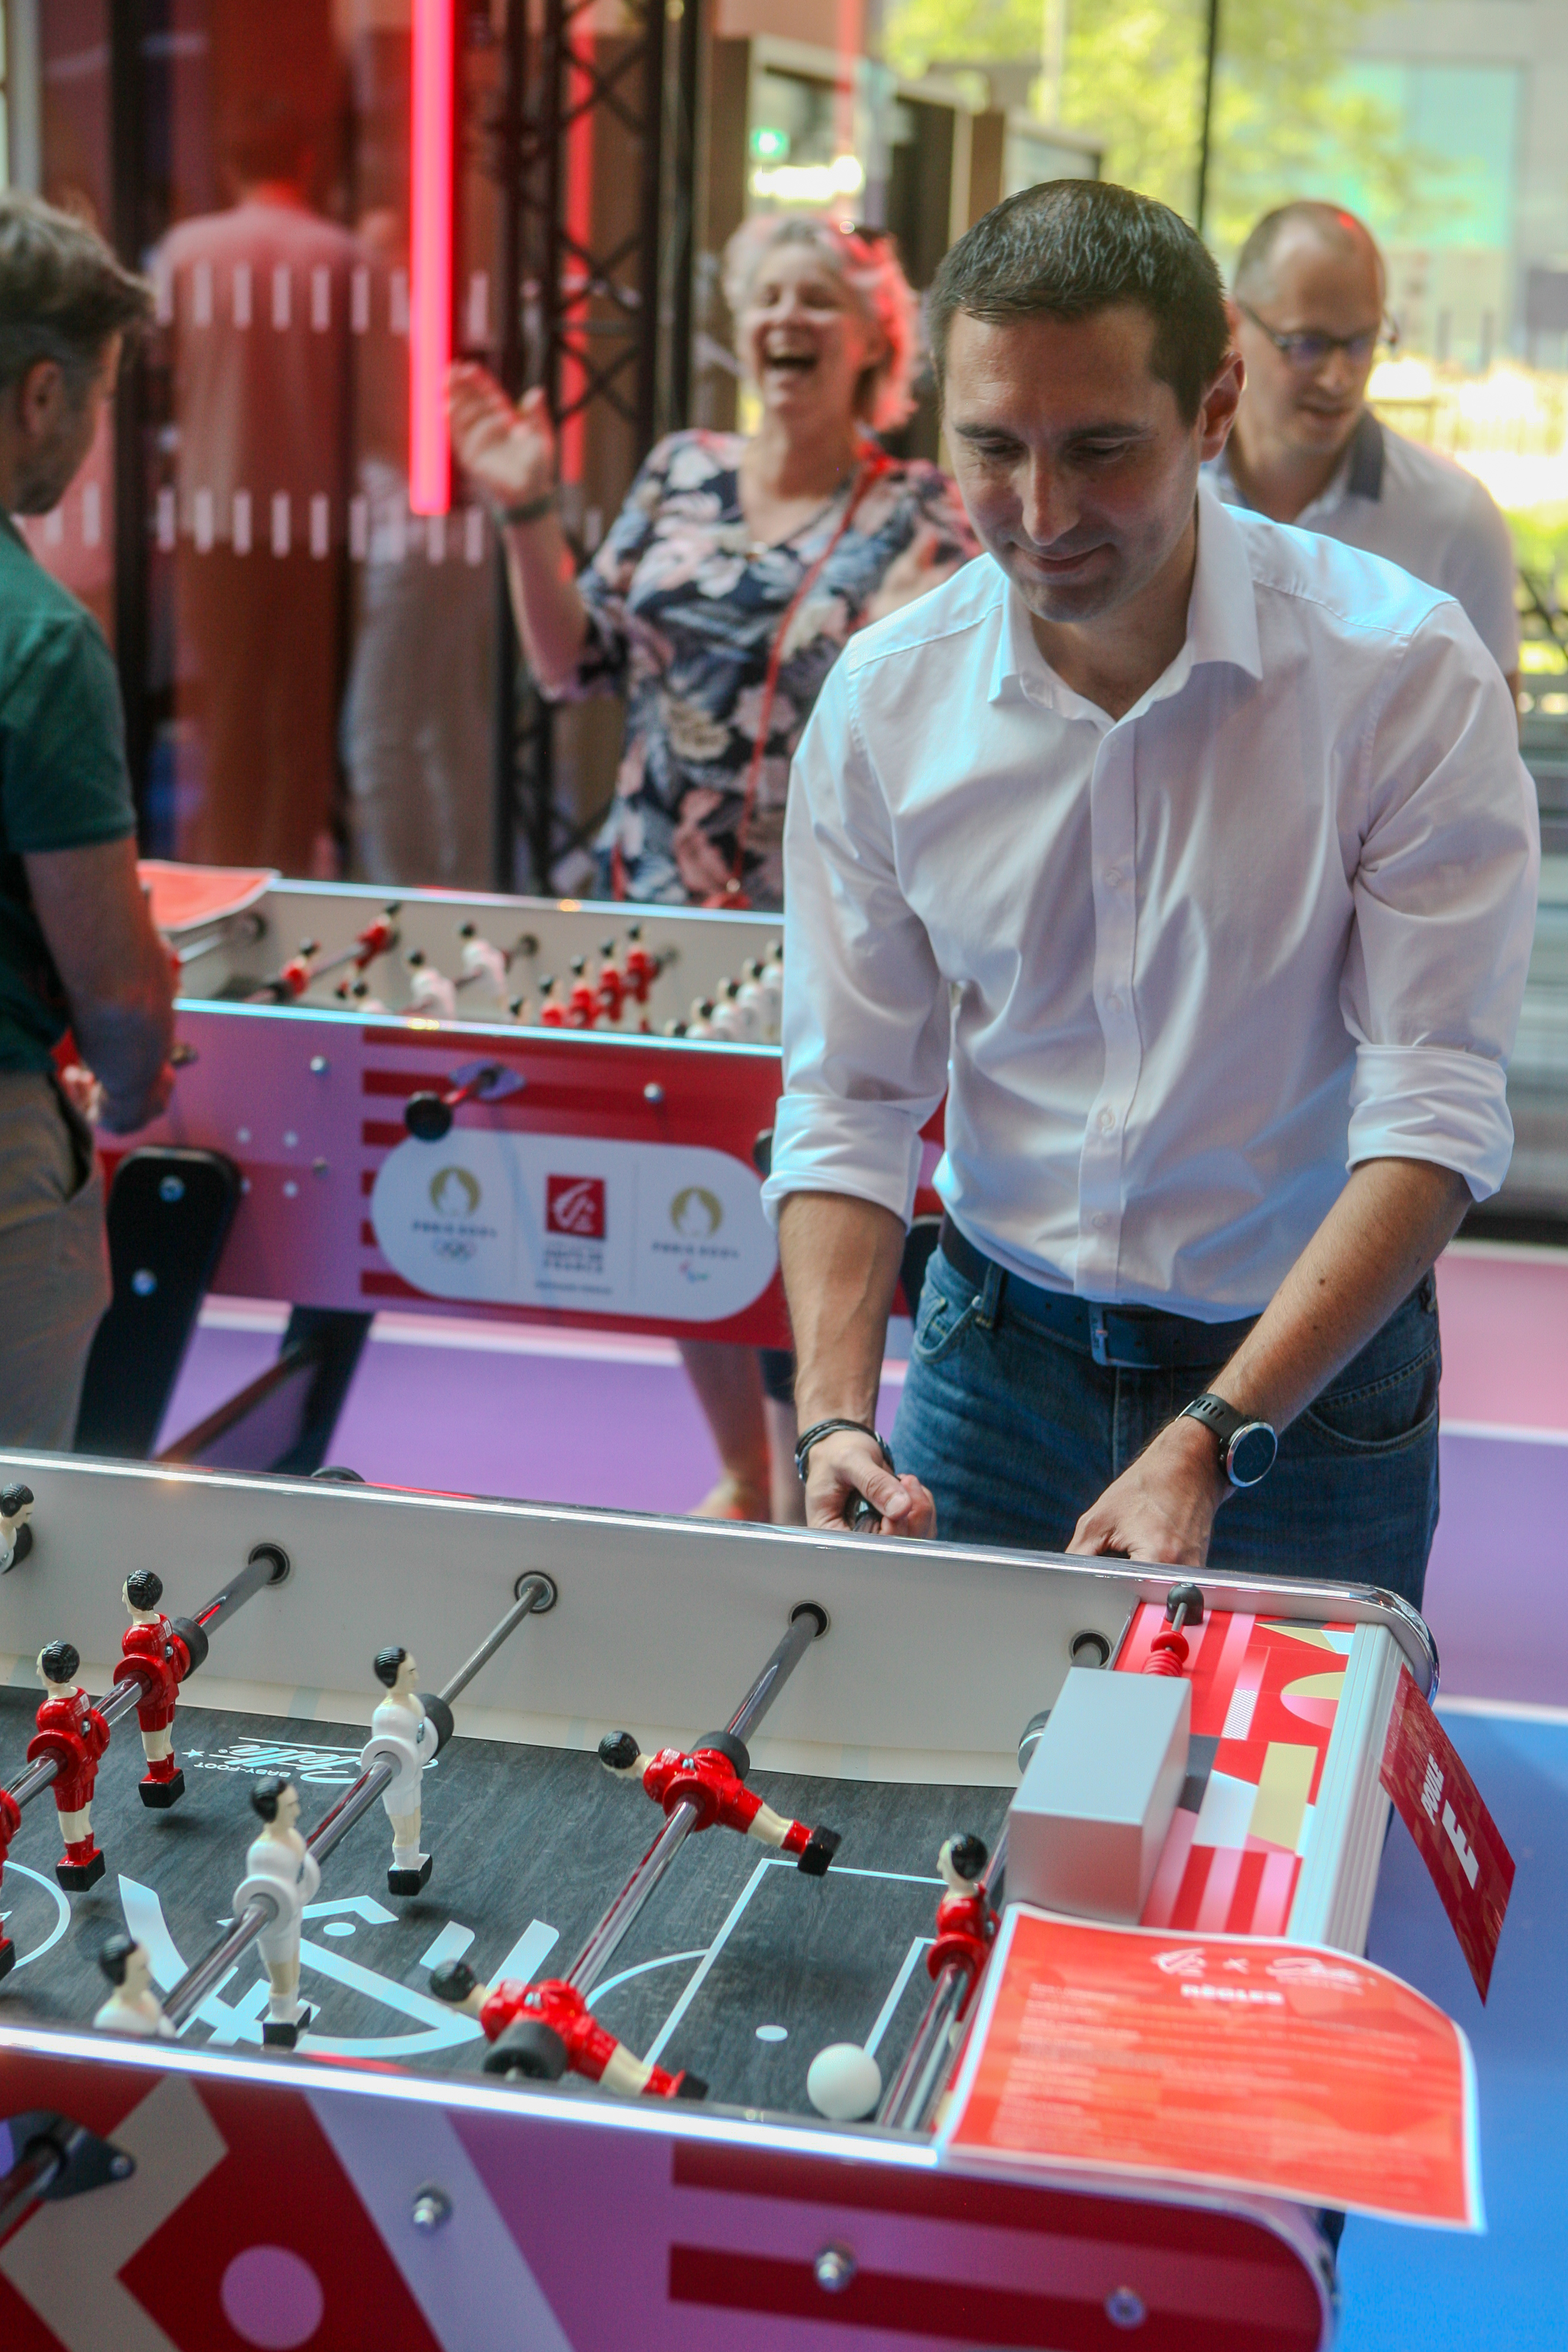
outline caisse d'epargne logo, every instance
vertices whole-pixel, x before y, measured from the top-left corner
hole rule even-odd
[[[606,1234],[606,1184],[602,1178],[550,1175],[547,1179],[546,1231],[580,1240],[603,1241]]]

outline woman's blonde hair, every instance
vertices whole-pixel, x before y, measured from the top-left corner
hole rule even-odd
[[[782,243],[814,247],[850,289],[864,311],[883,331],[885,347],[883,358],[868,370],[857,390],[856,411],[875,432],[890,431],[904,424],[916,404],[912,386],[920,353],[919,306],[902,267],[894,239],[888,232],[864,230],[809,213],[758,215],[744,222],[727,243],[723,257],[722,289],[733,318],[738,320],[758,269],[768,252]]]

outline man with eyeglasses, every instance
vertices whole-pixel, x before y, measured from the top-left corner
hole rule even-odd
[[[1340,207],[1302,200],[1269,213],[1253,226],[1238,257],[1232,289],[1246,383],[1230,441],[1208,471],[1225,499],[1385,557],[1458,602],[1517,694],[1520,653],[1512,546],[1505,519],[1480,483],[1462,467],[1387,428],[1366,405],[1366,387],[1378,345],[1394,348],[1398,330],[1385,312],[1385,270],[1376,243],[1363,224]]]

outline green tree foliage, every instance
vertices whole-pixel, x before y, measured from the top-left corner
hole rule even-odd
[[[1221,0],[1219,68],[1216,84],[1207,231],[1213,245],[1228,254],[1260,212],[1295,194],[1329,194],[1353,179],[1385,235],[1417,236],[1429,214],[1431,184],[1442,173],[1439,161],[1411,147],[1393,110],[1347,81],[1342,69],[1357,34],[1380,0]],[[1061,110],[1061,121],[1103,139],[1105,176],[1151,193],[1190,217],[1195,198],[1207,17],[1207,0],[1070,0]],[[918,74],[934,65],[1014,62],[1040,55],[1042,0],[890,0],[886,19],[887,58],[901,73]]]

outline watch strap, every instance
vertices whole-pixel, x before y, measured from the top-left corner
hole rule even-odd
[[[1217,1395],[1206,1392],[1189,1402],[1178,1417],[1190,1417],[1202,1423],[1216,1437],[1223,1455],[1232,1438],[1255,1417],[1242,1412]]]

